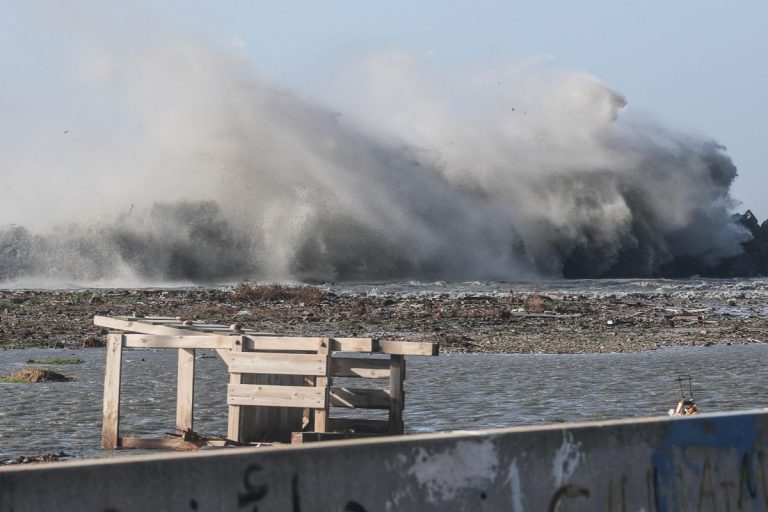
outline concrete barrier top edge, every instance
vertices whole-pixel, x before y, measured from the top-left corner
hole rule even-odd
[[[220,448],[193,452],[181,452],[134,455],[106,458],[98,458],[26,465],[12,465],[0,467],[0,473],[11,472],[59,469],[71,469],[77,467],[83,467],[181,459],[233,456],[291,450],[308,451],[331,448],[335,446],[418,443],[431,440],[466,439],[524,433],[555,431],[597,429],[615,426],[642,425],[653,423],[664,423],[686,421],[709,420],[739,416],[755,416],[768,415],[768,408],[705,414],[686,417],[671,417],[667,416],[628,418],[622,419],[512,427],[482,430],[465,430],[382,437],[332,441],[300,445],[282,445],[263,447]]]

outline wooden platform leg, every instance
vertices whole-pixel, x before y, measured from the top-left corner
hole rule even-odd
[[[390,397],[389,418],[389,433],[393,435],[403,434],[404,430],[403,416],[404,402],[405,357],[402,355],[391,355],[390,364],[390,374],[389,393]]]
[[[331,358],[332,352],[330,346],[331,342],[330,338],[323,337],[319,343],[318,348],[318,355],[326,355],[326,367],[325,376],[317,376],[315,379],[315,386],[319,388],[324,388],[325,392],[325,405],[323,409],[315,409],[314,414],[314,432],[328,432],[328,424],[330,401],[330,392],[331,380],[330,376],[331,366]]]
[[[124,339],[123,334],[109,334],[107,338],[106,361],[103,407],[103,417],[101,447],[105,449],[114,449],[119,447],[119,414],[121,375],[122,351]]]
[[[242,413],[241,406],[235,405],[229,405],[228,410],[228,422],[227,439],[236,443],[240,443],[243,441],[242,430]],[[242,337],[233,338],[231,351],[236,352],[243,352],[243,344]],[[230,384],[242,384],[242,374],[238,373],[230,373]]]
[[[192,430],[193,426],[194,390],[195,356],[195,349],[179,349],[178,357],[177,390],[176,429],[180,431]]]

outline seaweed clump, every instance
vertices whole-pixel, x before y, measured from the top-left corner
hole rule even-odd
[[[253,284],[247,281],[244,281],[237,284],[233,291],[233,298],[238,301],[247,302],[253,301],[272,302],[283,302],[313,304],[319,303],[328,299],[328,293],[311,286],[288,286],[276,284],[262,285]]]
[[[9,383],[30,383],[53,382],[68,382],[77,379],[74,377],[66,376],[51,370],[43,368],[26,368],[13,372],[7,377],[0,378],[0,382]]]

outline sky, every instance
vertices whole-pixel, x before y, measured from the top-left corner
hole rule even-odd
[[[468,65],[489,67],[527,59],[542,59],[560,68],[589,72],[625,96],[629,108],[673,128],[712,138],[724,145],[740,171],[732,194],[761,219],[768,217],[768,206],[763,199],[768,188],[768,144],[764,141],[768,128],[768,0],[741,0],[737,2],[608,0],[552,1],[420,1],[356,2],[350,1],[276,2],[183,0],[116,2],[62,2],[0,0],[0,110],[6,118],[6,130],[23,133],[36,118],[27,112],[77,103],[78,95],[85,94],[70,77],[68,50],[79,34],[71,30],[60,30],[61,19],[81,15],[89,29],[108,31],[111,24],[123,25],[139,44],[148,20],[154,19],[169,30],[183,32],[239,53],[271,78],[300,95],[333,104],[332,77],[350,60],[366,52],[396,50],[418,55],[446,72],[461,73]],[[21,145],[31,153],[45,151],[33,142],[1,132],[6,144]],[[83,112],[68,111],[73,125]],[[0,155],[6,152],[0,139]]]

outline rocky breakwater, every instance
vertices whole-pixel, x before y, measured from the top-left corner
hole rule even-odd
[[[165,290],[154,289],[85,291],[0,291],[0,348],[42,347],[75,348],[102,344],[108,332],[92,325],[93,315],[162,315],[204,320],[228,325],[237,322],[248,328],[288,335],[368,336],[441,342],[443,352],[509,353],[571,353],[640,351],[672,346],[755,343],[768,341],[768,322],[761,299],[742,295],[718,299],[687,295],[653,294],[554,294],[524,293],[462,294],[396,294],[336,293],[326,288],[305,286],[291,287],[242,283],[234,287]]]
[[[713,261],[706,257],[686,256],[680,256],[661,266],[654,275],[658,277],[667,277],[676,278],[694,276],[700,276],[720,278],[747,277],[768,276],[768,219],[761,224],[752,211],[748,210],[743,214],[734,214],[733,219],[734,224],[744,231],[745,240],[741,244],[741,250],[738,254],[718,260]]]
[[[757,218],[749,209],[746,213],[738,217],[738,222],[748,230],[751,236],[751,239],[743,243],[744,253],[726,262],[720,272],[721,275],[732,276],[764,276],[768,275],[768,219],[760,224]]]

